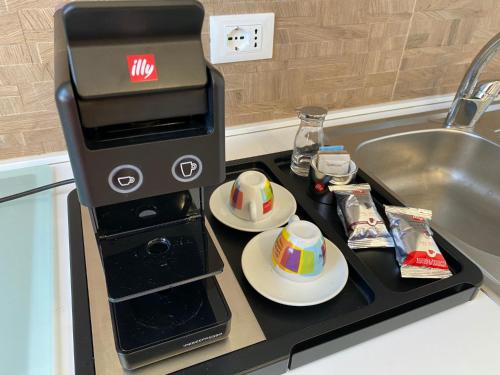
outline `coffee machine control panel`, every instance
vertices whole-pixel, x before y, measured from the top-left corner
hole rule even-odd
[[[121,164],[112,169],[108,176],[108,184],[111,189],[117,193],[124,194],[132,193],[140,189],[144,181],[144,176],[142,170],[137,166],[130,164]],[[170,170],[172,175],[178,182],[185,183],[195,181],[201,174],[203,170],[203,162],[197,155],[187,154],[176,159],[172,165]]]

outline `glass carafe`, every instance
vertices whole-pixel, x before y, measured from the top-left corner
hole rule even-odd
[[[299,110],[298,116],[301,121],[299,129],[295,137],[291,165],[291,169],[295,174],[308,177],[310,163],[312,158],[318,151],[319,147],[323,145],[323,124],[327,111],[324,107],[304,107]]]

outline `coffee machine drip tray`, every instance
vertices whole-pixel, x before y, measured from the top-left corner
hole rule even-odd
[[[225,338],[228,332],[231,314],[217,282],[214,277],[205,279],[119,303],[111,304],[111,309],[117,341],[116,345],[121,362],[127,368],[134,368],[164,358],[167,352],[170,356]]]
[[[110,302],[116,303],[181,285],[212,276],[222,271],[223,263],[212,240],[206,231],[203,217],[179,223],[173,223],[138,233],[113,238],[97,239],[105,272],[107,288]]]

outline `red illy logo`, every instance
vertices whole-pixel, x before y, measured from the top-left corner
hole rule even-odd
[[[130,81],[133,82],[138,82],[153,81],[158,80],[158,75],[155,62],[155,58],[153,54],[145,54],[141,55],[128,55],[127,58]]]

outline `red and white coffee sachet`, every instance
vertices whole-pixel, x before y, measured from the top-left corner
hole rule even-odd
[[[404,278],[445,278],[453,275],[450,271],[447,263],[434,240],[432,232],[429,226],[429,222],[432,217],[432,211],[423,209],[415,208],[391,206],[384,206],[386,214],[390,224],[390,229],[395,243],[396,255],[397,260],[400,266],[401,276]]]

